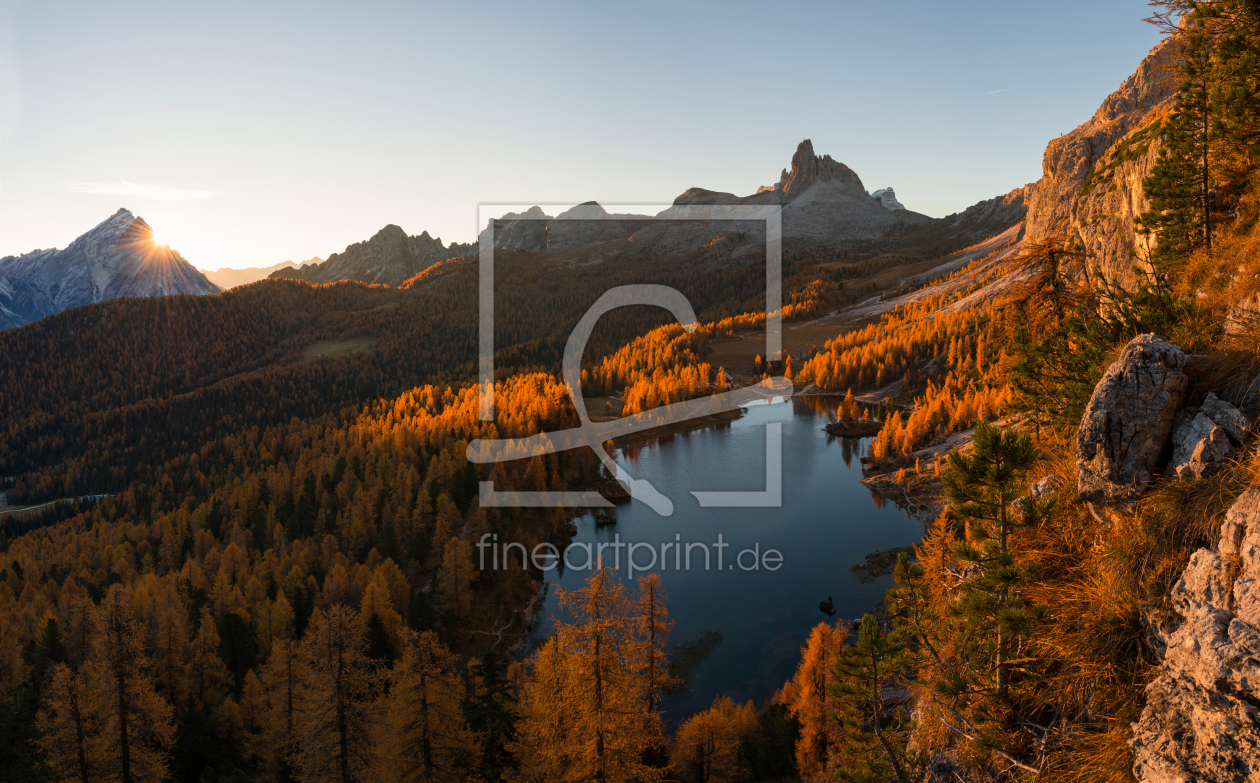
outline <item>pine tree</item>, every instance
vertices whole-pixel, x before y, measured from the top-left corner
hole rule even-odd
[[[1183,78],[1172,112],[1162,126],[1163,144],[1156,162],[1143,184],[1143,190],[1151,208],[1136,219],[1142,233],[1154,235],[1158,243],[1149,257],[1155,273],[1165,274],[1179,270],[1194,249],[1202,248],[1210,255],[1215,213],[1220,207],[1215,201],[1212,148],[1215,143],[1212,98],[1217,85],[1213,57],[1213,36],[1203,15],[1190,11],[1186,28],[1177,34],[1184,46],[1182,69]]]
[[[174,739],[171,706],[156,693],[148,673],[149,660],[144,648],[143,632],[134,615],[130,597],[122,585],[114,585],[105,596],[98,611],[97,625],[99,632],[88,667],[91,681],[100,687],[99,704],[101,727],[101,757],[104,774],[123,783],[158,782],[167,774],[167,753]]]
[[[52,667],[59,663],[66,663],[68,659],[68,651],[56,617],[50,611],[45,615],[40,624],[32,657],[32,665],[30,679],[34,690],[33,694],[38,701]]]
[[[518,768],[519,763],[512,748],[517,739],[517,698],[507,676],[507,669],[493,649],[485,652],[471,670],[473,687],[467,697],[466,711],[470,728],[480,739],[481,749],[477,769],[487,783],[498,783],[505,775]]]
[[[219,639],[218,656],[231,676],[233,694],[239,700],[242,693],[245,677],[258,664],[258,644],[253,630],[248,622],[236,612],[230,612],[220,617],[217,623],[217,631]]]
[[[902,707],[891,708],[885,700],[886,690],[908,676],[911,670],[899,632],[885,633],[873,615],[867,614],[862,620],[856,641],[845,649],[835,663],[835,681],[829,687],[836,704],[834,716],[843,729],[843,744],[839,751],[845,761],[837,771],[838,780],[869,782],[891,780],[907,783],[911,780],[906,751],[911,725],[908,715]]]

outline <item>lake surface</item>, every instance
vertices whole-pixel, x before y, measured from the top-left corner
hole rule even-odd
[[[577,519],[576,543],[644,542],[653,546],[662,583],[674,625],[671,644],[722,637],[689,675],[687,691],[672,695],[664,705],[667,718],[676,722],[708,707],[717,695],[766,703],[794,672],[811,627],[828,619],[817,606],[830,595],[838,611],[834,619],[855,619],[873,609],[891,583],[891,576],[879,577],[864,584],[850,569],[869,553],[920,541],[924,525],[890,502],[880,506],[861,482],[860,460],[868,440],[839,439],[822,432],[829,403],[814,399],[748,407],[744,416],[732,423],[621,448],[615,458],[633,477],[647,479],[674,502],[674,515],[664,518],[639,501],[617,507],[615,525],[595,526],[593,514]],[[702,508],[690,491],[761,490],[766,486],[766,424],[781,423],[783,486],[782,508]],[[583,550],[571,549],[569,557],[574,569],[547,572],[551,582],[571,590],[589,578]],[[771,548],[783,555],[778,570],[730,568],[741,551],[756,546],[763,555]],[[691,570],[675,568],[675,550],[666,550],[664,569],[660,564],[661,543],[708,543],[711,569],[705,571],[703,549],[692,548]],[[548,585],[544,612],[535,635],[546,639],[559,612],[553,583]],[[725,542],[722,572],[716,568],[718,534]],[[645,566],[651,559],[646,547],[639,547],[635,562]],[[620,551],[620,577],[628,578],[624,547]],[[741,564],[750,567],[756,559],[746,553]],[[613,548],[603,550],[606,564],[613,556]],[[759,564],[774,566],[773,557]]]

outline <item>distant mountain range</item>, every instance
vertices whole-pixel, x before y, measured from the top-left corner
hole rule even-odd
[[[890,187],[868,193],[857,173],[828,155],[817,156],[809,139],[802,141],[777,182],[745,197],[698,187],[688,189],[659,215],[609,214],[597,202],[587,202],[553,217],[536,207],[494,220],[496,248],[551,254],[598,255],[606,242],[640,241],[683,255],[711,243],[717,231],[738,235],[745,250],[734,257],[752,257],[765,240],[757,227],[669,220],[690,205],[781,205],[783,236],[788,244],[833,246],[857,243],[881,246],[872,251],[931,255],[971,244],[1003,231],[1024,218],[1029,187],[975,205],[963,212],[937,220],[905,208]],[[397,225],[387,225],[366,241],[353,244],[323,260],[317,257],[299,265],[290,261],[264,268],[222,269],[202,274],[170,248],[153,244],[150,226],[123,209],[63,250],[42,250],[0,260],[0,329],[12,328],[68,308],[118,297],[213,293],[265,279],[299,279],[318,284],[347,281],[398,286],[441,261],[476,254],[480,243],[446,245],[426,232],[411,236]],[[485,231],[478,242],[489,240]]]
[[[341,253],[335,253],[322,263],[316,259],[297,268],[276,270],[268,276],[273,279],[284,278],[300,279],[315,283],[327,283],[350,280],[371,284],[399,285],[439,261],[475,252],[476,246],[472,244],[463,245],[455,243],[446,248],[441,240],[430,237],[427,231],[417,236],[408,236],[405,231],[396,225],[391,224],[384,227],[368,240],[350,245]]]
[[[120,297],[145,297],[184,294],[212,294],[221,289],[168,246],[154,244],[152,230],[146,222],[125,209],[121,209],[112,216],[75,240],[65,249],[36,250],[22,255],[0,258],[0,329],[13,328],[70,308]]]
[[[255,282],[268,277],[274,272],[307,264],[318,265],[324,261],[317,256],[303,262],[286,261],[267,267],[232,268],[226,267],[204,273],[209,280],[224,290]]]

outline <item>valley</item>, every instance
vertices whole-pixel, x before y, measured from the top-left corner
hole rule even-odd
[[[856,171],[803,139],[778,178],[746,195],[690,186],[657,214],[609,214],[599,202],[503,214],[467,244],[390,224],[322,259],[204,275],[125,208],[62,248],[0,258],[0,778],[25,781],[196,782],[715,783],[811,781],[1205,781],[1249,779],[1260,766],[1260,718],[1254,686],[1260,654],[1260,331],[1260,147],[1260,17],[1248,3],[1222,3],[1157,6],[1162,40],[1083,124],[1046,144],[1041,179],[938,219],[908,209],[892,187],[870,190]],[[686,327],[660,306],[622,306],[599,319],[568,388],[561,360],[576,325],[608,290],[647,283],[673,290],[696,311]],[[690,207],[774,207],[782,219],[780,352],[769,351],[765,221],[686,218]],[[493,415],[483,408],[480,279],[494,229]],[[737,408],[671,422],[663,409],[757,387]],[[565,449],[574,429],[636,417],[640,432]],[[210,199],[210,190],[159,194],[171,200]]]

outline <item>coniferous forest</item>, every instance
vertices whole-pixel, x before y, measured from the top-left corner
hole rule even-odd
[[[1134,727],[1149,722],[1196,564],[1217,553],[1242,605],[1248,555],[1241,526],[1229,553],[1217,545],[1239,499],[1260,482],[1253,426],[1260,352],[1260,8],[1247,0],[1163,0],[1150,18],[1176,55],[1173,96],[1094,158],[1081,197],[1148,152],[1134,250],[1119,270],[1102,268],[1079,229],[1061,219],[1046,236],[986,245],[1019,221],[962,242],[915,229],[869,242],[784,241],[782,357],[767,357],[763,259],[733,239],[729,224],[697,248],[616,239],[600,246],[609,258],[496,249],[495,419],[479,417],[477,254],[442,259],[400,286],[268,278],[218,294],[123,298],[75,307],[0,335],[0,780],[178,783],[416,781],[569,782],[1249,780],[1260,767],[1260,722],[1251,683],[1201,682],[1252,707],[1232,716],[1216,773],[1161,778],[1145,766]],[[563,616],[539,636],[543,571],[524,559],[488,569],[474,547],[485,538],[564,548],[584,513],[575,509],[482,507],[480,484],[524,492],[601,489],[617,482],[588,448],[487,465],[469,462],[468,443],[570,429],[581,422],[560,370],[565,343],[578,319],[610,287],[648,282],[681,290],[700,320],[689,332],[661,308],[627,307],[602,318],[583,356],[581,386],[590,414],[607,421],[783,376],[829,411],[837,430],[876,433],[862,448],[866,481],[881,501],[915,506],[925,526],[921,541],[890,559],[891,588],[859,618],[827,614],[797,645],[793,673],[763,702],[720,694],[707,709],[679,717],[669,707],[695,674],[657,573],[625,581],[610,568],[594,569],[578,589],[552,588]],[[1150,471],[1121,503],[1079,493],[1081,432],[1139,336],[1154,334],[1185,352],[1179,399],[1200,409],[1226,400],[1241,419],[1210,469]],[[1216,616],[1218,648],[1237,613]],[[1159,465],[1177,461],[1176,444],[1166,444]]]

